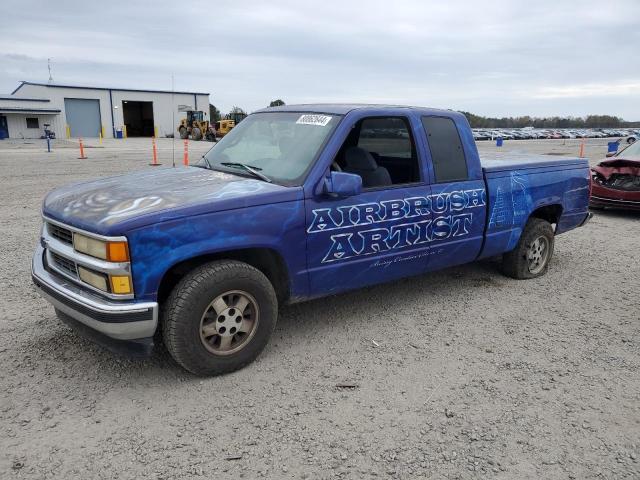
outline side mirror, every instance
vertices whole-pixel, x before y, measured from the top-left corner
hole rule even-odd
[[[323,188],[323,193],[329,196],[339,198],[345,198],[357,195],[362,192],[362,180],[361,176],[354,174],[342,172],[337,172],[333,171],[328,178],[325,176]]]

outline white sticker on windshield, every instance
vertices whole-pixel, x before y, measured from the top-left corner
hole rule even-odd
[[[332,117],[326,115],[306,114],[300,116],[296,123],[297,124],[311,125],[322,126],[326,126],[330,121]]]

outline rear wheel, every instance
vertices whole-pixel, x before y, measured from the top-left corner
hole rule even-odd
[[[554,232],[550,223],[544,220],[536,218],[530,218],[523,231],[515,249],[503,255],[503,272],[508,276],[518,279],[529,279],[538,277],[546,273],[553,254],[554,246]]]
[[[202,133],[200,129],[201,128],[195,127],[193,129],[192,127],[191,135],[192,139],[198,141],[202,139]]]
[[[163,307],[162,318],[163,340],[171,356],[184,368],[195,374],[205,376],[227,373],[241,368],[255,359],[267,344],[277,320],[277,299],[272,285],[260,271],[245,263],[234,261],[216,261],[200,267],[182,279],[172,292]]]

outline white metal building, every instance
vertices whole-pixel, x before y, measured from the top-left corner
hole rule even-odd
[[[105,138],[123,136],[163,136],[176,133],[179,120],[185,117],[184,109],[199,110],[205,112],[205,120],[209,115],[209,94],[198,92],[179,92],[79,86],[27,82],[23,82],[9,95],[0,95],[0,138],[40,138],[44,133],[44,124],[49,124],[57,138],[98,137],[101,132]]]

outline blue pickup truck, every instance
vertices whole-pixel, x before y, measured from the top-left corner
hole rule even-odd
[[[213,375],[233,371],[252,361],[266,345],[276,323],[279,305],[316,298],[499,255],[506,275],[518,279],[534,278],[546,273],[554,250],[554,236],[582,225],[589,219],[590,174],[587,160],[516,155],[481,161],[466,117],[453,111],[410,107],[328,104],[287,106],[265,109],[250,115],[191,167],[155,169],[63,187],[50,193],[43,202],[43,228],[32,262],[32,280],[63,321],[112,350],[144,355],[160,340],[180,366],[198,375]]]

